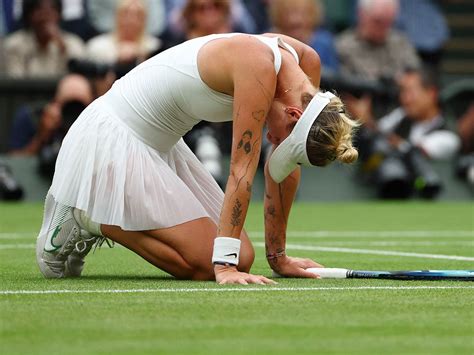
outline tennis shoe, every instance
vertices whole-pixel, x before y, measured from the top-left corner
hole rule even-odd
[[[76,262],[71,262],[71,267],[66,270],[66,262],[75,249],[80,250],[81,257],[85,256],[84,252],[90,250],[89,245],[91,237],[90,234],[82,230],[74,217],[72,207],[60,204],[55,201],[52,195],[48,194],[46,198],[43,224],[37,240],[36,251],[37,262],[42,273],[47,278],[61,278],[78,274],[82,271],[83,263],[80,267],[80,272]],[[85,248],[81,245],[88,245]]]

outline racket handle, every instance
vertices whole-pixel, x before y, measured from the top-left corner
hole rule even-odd
[[[312,273],[313,273],[321,277],[322,279],[327,278],[333,278],[331,279],[337,278],[335,279],[347,278],[347,275],[348,269],[338,268],[309,268],[305,270]]]

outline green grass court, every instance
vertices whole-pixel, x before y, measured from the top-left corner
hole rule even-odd
[[[187,282],[175,280],[120,246],[110,249],[103,247],[88,256],[83,276],[79,279],[45,280],[36,267],[34,245],[41,221],[43,207],[39,204],[0,204],[0,354],[72,354],[111,353],[224,354],[228,353],[293,354],[474,354],[474,286],[473,282],[436,281],[326,280],[282,279],[274,286],[219,286],[212,282]],[[474,269],[474,208],[472,203],[371,203],[296,203],[292,211],[287,241],[289,255],[313,258],[326,266],[373,270],[422,269]],[[263,217],[261,204],[252,204],[246,225],[255,246],[257,258],[252,271],[270,276],[271,272],[264,259],[263,238]]]

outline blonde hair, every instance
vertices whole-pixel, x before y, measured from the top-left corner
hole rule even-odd
[[[351,163],[357,160],[358,156],[358,152],[353,146],[352,141],[355,131],[360,124],[346,115],[342,101],[338,97],[334,97],[321,113],[311,127],[306,144],[307,154],[311,164],[318,166],[326,166],[332,161],[336,159],[344,163]],[[302,98],[304,107],[307,99]]]

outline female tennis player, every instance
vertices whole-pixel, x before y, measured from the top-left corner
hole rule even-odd
[[[275,147],[265,169],[265,224],[266,256],[272,269],[284,277],[317,277],[304,269],[321,266],[311,260],[290,257],[285,254],[286,227],[290,210],[300,179],[300,165],[323,166],[336,159],[348,164],[357,159],[357,151],[351,146],[352,133],[357,124],[346,116],[340,99],[330,93],[319,91],[320,61],[317,53],[305,44],[284,35],[248,35],[234,33],[214,35],[194,39],[172,48],[144,62],[114,84],[110,90],[87,107],[70,129],[61,147],[52,184],[46,199],[43,224],[37,241],[37,259],[41,272],[47,277],[80,276],[85,256],[94,244],[108,238],[130,249],[157,267],[180,279],[215,280],[219,283],[260,284],[274,283],[270,278],[249,274],[254,258],[253,246],[243,228],[250,200],[253,181],[259,159],[264,126],[268,129],[267,138]],[[229,176],[224,194],[209,174],[182,140],[182,136],[201,120],[216,122],[233,121],[232,146]]]

